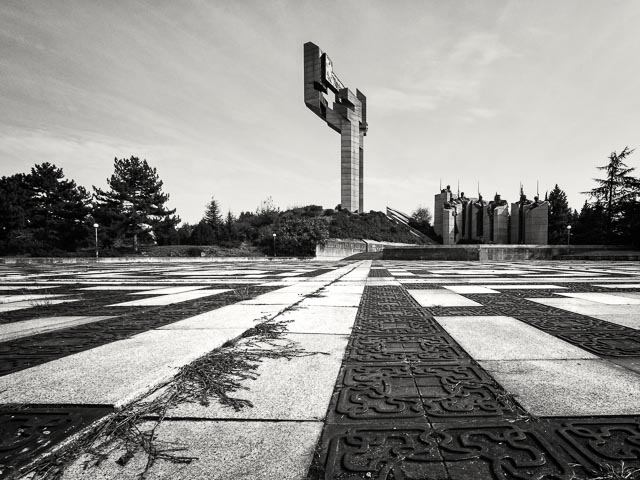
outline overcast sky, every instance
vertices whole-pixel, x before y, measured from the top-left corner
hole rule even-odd
[[[541,195],[557,183],[567,192],[571,207],[579,209],[586,198],[578,193],[594,186],[592,179],[611,151],[640,146],[640,1],[622,1],[286,1],[244,0],[224,1],[57,1],[1,0],[0,17],[0,176],[28,171],[35,163],[52,162],[81,185],[104,187],[113,170],[113,157],[140,156],[156,167],[173,206],[184,221],[194,222],[201,218],[205,205],[214,195],[225,211],[253,210],[269,195],[280,208],[314,203],[333,208],[340,200],[340,137],[303,105],[303,43],[311,40],[331,56],[336,74],[351,90],[359,89],[367,96],[369,132],[365,140],[365,210],[383,210],[387,205],[409,212],[421,204],[431,208],[441,182],[475,195],[478,181],[485,199],[497,192],[512,202],[517,199],[520,181],[531,198],[539,180]],[[640,150],[629,158],[629,165],[640,167]]]

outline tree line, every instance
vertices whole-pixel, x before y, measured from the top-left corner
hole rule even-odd
[[[91,250],[94,245],[94,224],[98,225],[97,233],[101,250],[115,254],[138,249],[143,244],[174,245],[217,245],[236,247],[245,242],[258,246],[266,253],[273,253],[273,234],[277,237],[279,255],[313,255],[316,244],[330,238],[359,238],[403,242],[415,242],[410,233],[388,221],[382,212],[354,215],[339,208],[327,209],[314,205],[280,211],[269,197],[253,211],[241,212],[237,218],[229,210],[225,215],[215,197],[205,206],[202,219],[196,224],[182,223],[175,210],[165,207],[170,195],[163,192],[163,184],[156,170],[147,161],[133,157],[114,160],[114,170],[104,190],[93,186],[91,193],[64,175],[63,170],[47,162],[35,165],[30,172],[0,177],[0,255],[60,255]],[[570,210],[565,192],[557,184],[549,194],[549,244],[561,244],[567,241],[567,226],[571,226],[571,244],[632,244],[640,247],[640,180],[632,175],[635,170],[624,163],[634,151],[626,147],[620,153],[612,152],[606,165],[597,168],[604,173],[603,178],[595,178],[596,186],[584,193],[589,195],[580,212]],[[427,234],[432,234],[430,213],[427,208],[419,208],[413,215],[411,225]]]
[[[569,208],[566,195],[557,185],[548,195],[549,208],[549,244],[567,243],[570,234],[572,244],[595,245],[632,245],[640,248],[640,178],[633,176],[634,168],[628,166],[625,162],[634,150],[626,147],[619,153],[613,152],[609,155],[607,164],[596,168],[604,173],[603,178],[593,178],[597,186],[581,193],[589,195],[579,212]]]

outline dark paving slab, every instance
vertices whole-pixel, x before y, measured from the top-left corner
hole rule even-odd
[[[483,305],[479,307],[419,307],[405,289],[438,289],[445,285],[466,285],[465,280],[427,283],[404,283],[400,286],[366,287],[312,467],[308,479],[447,479],[464,480],[489,479],[568,480],[602,478],[611,468],[619,470],[622,461],[627,469],[640,466],[640,418],[636,416],[610,417],[537,418],[532,416],[454,341],[435,320],[433,316],[510,316],[579,347],[634,370],[639,370],[640,352],[637,348],[638,331],[614,323],[532,302],[526,298],[556,298],[557,289],[504,290],[497,294],[462,294]],[[408,268],[400,262],[374,262],[373,278],[403,266],[419,277],[429,278],[432,274],[429,268]],[[612,290],[585,283],[558,283],[565,292],[608,292]],[[461,265],[457,267],[479,269],[478,264]],[[523,277],[523,282],[533,283],[533,279]],[[545,279],[538,284],[553,283]],[[615,277],[615,273],[599,275]]]
[[[16,473],[19,468],[26,465],[40,454],[52,448],[73,434],[77,433],[97,420],[111,413],[112,409],[107,407],[73,406],[63,406],[59,407],[51,406],[22,405],[20,406],[0,406],[0,478],[7,478]]]

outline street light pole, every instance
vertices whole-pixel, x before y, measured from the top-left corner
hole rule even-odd
[[[273,247],[274,257],[276,257],[276,233],[273,233]]]
[[[571,225],[567,225],[567,245],[570,245],[570,241],[571,231],[572,226]]]
[[[95,222],[93,226],[95,230],[95,252],[96,262],[98,259],[99,254],[98,249],[98,229],[99,225],[96,223]]]

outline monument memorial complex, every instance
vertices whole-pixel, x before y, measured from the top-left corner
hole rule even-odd
[[[448,185],[434,198],[434,231],[441,236],[443,245],[452,245],[460,243],[509,244],[546,245],[548,241],[548,221],[549,205],[548,201],[540,201],[537,195],[533,201],[528,200],[521,187],[519,201],[511,204],[511,211],[507,202],[497,192],[492,201],[485,201],[479,193],[477,198],[466,198],[464,193],[454,194]]]
[[[335,73],[331,59],[315,43],[307,42],[304,46],[304,104],[341,136],[341,207],[351,212],[364,212],[364,188],[363,183],[364,163],[363,140],[368,128],[366,117],[366,96],[358,89],[354,92],[345,86]],[[434,231],[441,236],[443,245],[453,245],[459,243],[514,244],[547,245],[549,204],[535,197],[534,201],[528,200],[521,189],[520,201],[511,204],[511,212],[506,201],[496,194],[492,201],[485,201],[479,193],[477,198],[466,198],[463,193],[455,195],[448,186],[435,196],[434,221]]]
[[[364,202],[363,176],[364,168],[363,138],[367,133],[366,110],[366,96],[356,88],[355,94],[342,83],[333,71],[332,63],[327,54],[322,52],[319,47],[308,41],[304,46],[304,99],[306,106],[326,122],[329,127],[341,134],[341,207],[352,212],[364,212]]]

